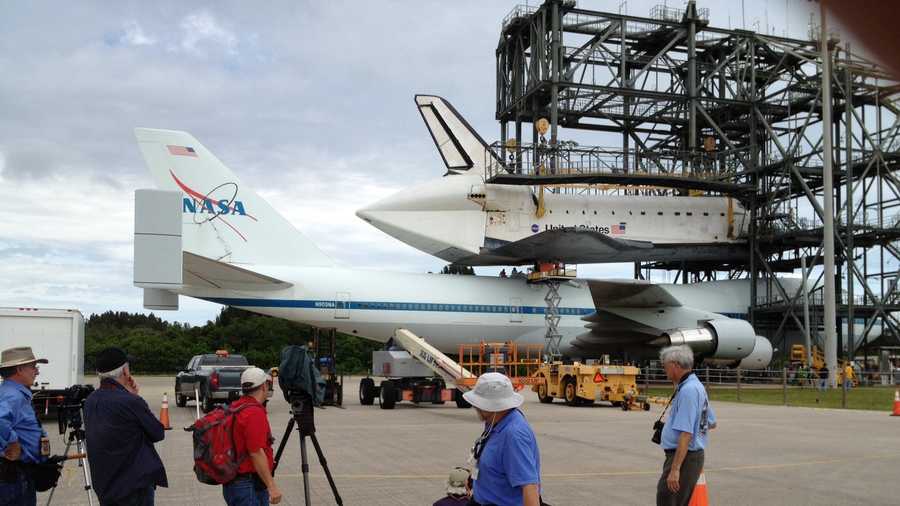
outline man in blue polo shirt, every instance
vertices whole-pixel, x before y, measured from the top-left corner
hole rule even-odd
[[[704,464],[704,451],[707,444],[708,431],[716,427],[716,418],[711,407],[704,387],[692,371],[694,359],[693,352],[689,346],[682,345],[665,348],[661,351],[660,358],[668,378],[675,385],[676,391],[669,408],[668,416],[662,431],[661,445],[666,454],[662,474],[657,485],[657,506],[687,506]]]
[[[472,451],[473,465],[473,500],[477,505],[516,506],[540,506],[540,456],[534,433],[519,408],[523,401],[522,396],[515,392],[509,378],[502,374],[492,372],[480,375],[473,390],[463,394],[464,398],[474,407],[485,426],[483,433],[476,441]]]
[[[3,379],[0,389],[0,505],[32,506],[36,505],[36,493],[34,480],[19,463],[33,464],[46,461],[48,451],[42,452],[41,439],[47,437],[33,409],[31,387],[39,374],[38,363],[48,364],[47,359],[36,359],[30,347],[20,347],[4,350],[0,356],[0,375]]]

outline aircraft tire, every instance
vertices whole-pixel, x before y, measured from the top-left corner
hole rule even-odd
[[[380,390],[380,409],[394,409],[398,395],[397,389],[393,381],[389,380],[386,380],[381,383]]]
[[[360,380],[359,391],[359,399],[361,405],[372,405],[376,396],[376,389],[374,381],[370,378],[364,378]]]

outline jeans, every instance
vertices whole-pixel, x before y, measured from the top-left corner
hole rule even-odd
[[[0,482],[0,506],[36,506],[36,491],[34,487],[34,482],[23,473],[19,472],[14,482]]]
[[[154,506],[155,496],[155,486],[151,486],[136,490],[127,496],[116,501],[108,502],[102,500],[100,501],[102,506]]]
[[[269,506],[269,496],[268,491],[265,487],[259,488],[255,479],[251,476],[246,475],[239,477],[227,484],[223,485],[223,496],[228,506]]]

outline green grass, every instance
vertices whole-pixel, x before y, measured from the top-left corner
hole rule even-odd
[[[894,387],[859,387],[847,391],[847,409],[856,409],[884,411],[891,411],[893,407]],[[806,388],[789,387],[787,393],[787,405],[792,406],[832,408],[842,408],[842,389],[830,389],[824,392],[819,392],[814,389]],[[754,404],[775,405],[784,405],[783,392],[781,388],[765,388],[741,387],[741,402]],[[738,402],[736,388],[729,386],[724,387],[714,386],[709,391],[710,400],[730,402]],[[664,387],[651,387],[648,395],[660,397],[669,397],[673,389]]]

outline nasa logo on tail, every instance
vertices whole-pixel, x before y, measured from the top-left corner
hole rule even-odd
[[[235,182],[224,182],[203,193],[189,186],[175,175],[174,170],[169,170],[170,174],[176,184],[186,195],[183,199],[182,208],[183,214],[191,214],[194,222],[199,225],[217,220],[223,223],[238,235],[242,240],[247,241],[246,237],[233,225],[225,217],[245,217],[257,221],[255,217],[248,213],[244,203],[238,199],[239,188]],[[197,152],[192,148],[185,146],[167,146],[171,155],[198,158]]]

